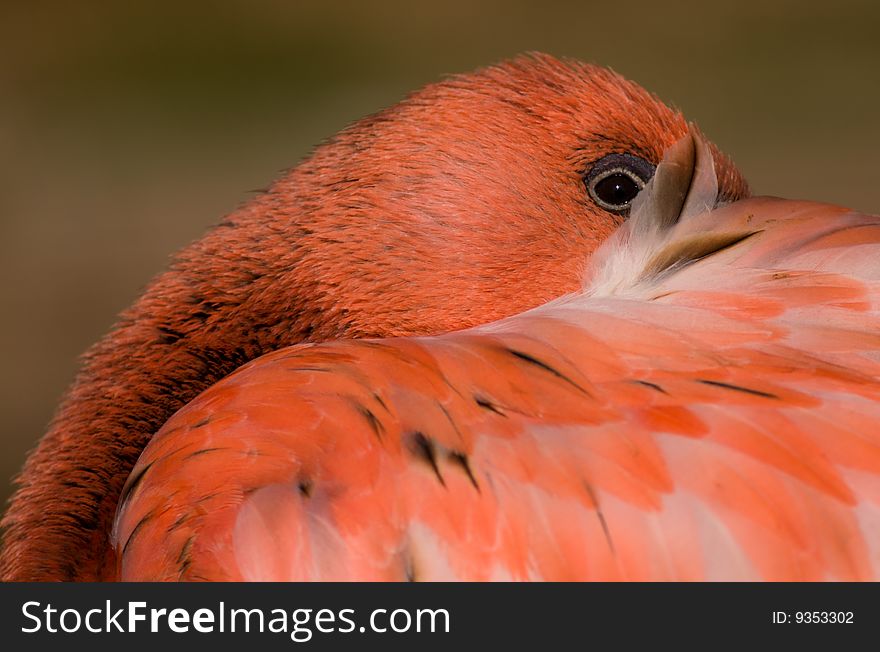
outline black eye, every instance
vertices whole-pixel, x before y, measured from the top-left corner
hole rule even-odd
[[[589,194],[593,201],[606,210],[617,213],[624,213],[629,209],[630,203],[653,175],[655,166],[644,159],[629,154],[613,153],[599,159],[585,175],[584,181]]]

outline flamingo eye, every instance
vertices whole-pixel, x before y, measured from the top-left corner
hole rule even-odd
[[[632,201],[653,175],[655,166],[644,159],[626,153],[614,153],[605,156],[597,161],[585,175],[584,180],[588,192],[593,201],[605,210],[616,213],[626,213]]]

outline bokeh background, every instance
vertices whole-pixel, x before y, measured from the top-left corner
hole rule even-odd
[[[880,2],[739,0],[726,2],[671,3],[639,0],[564,3],[544,1],[343,2],[246,1],[232,2],[2,2],[0,6],[0,417],[0,499],[6,500],[12,477],[44,429],[62,392],[73,378],[79,354],[109,328],[115,316],[167,262],[169,256],[309,152],[310,148],[354,119],[387,106],[422,84],[532,49],[607,64],[678,106],[737,161],[757,192],[841,203],[870,212],[880,212],[878,100],[880,91]]]

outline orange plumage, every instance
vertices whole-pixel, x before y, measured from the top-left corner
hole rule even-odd
[[[594,256],[585,290],[493,324],[437,337],[301,345],[262,357],[213,387],[173,417],[146,448],[124,492],[114,537],[123,579],[334,580],[542,579],[547,580],[666,580],[670,579],[863,580],[880,576],[880,357],[880,219],[821,204],[758,198],[704,213],[693,183],[679,221],[652,236],[640,227],[655,217],[647,204]],[[627,259],[642,249],[646,263],[633,273]]]
[[[441,356],[462,373],[481,371],[489,402],[461,405],[470,418],[495,423],[512,408],[545,419],[549,429],[573,415],[597,426],[613,416],[613,406],[583,402],[577,388],[527,360],[510,379],[496,373],[512,360],[490,348],[488,369],[470,348],[471,334],[429,345],[415,341],[383,346],[344,344],[311,353],[339,359],[340,371],[326,376],[318,359],[304,364],[313,372],[290,374],[290,383],[326,384],[348,398],[330,416],[306,403],[280,408],[291,390],[272,375],[272,362],[262,362],[258,392],[251,394],[236,384],[250,372],[237,374],[177,417],[207,409],[209,422],[186,421],[184,430],[228,438],[246,418],[287,433],[293,423],[310,421],[310,436],[295,444],[282,436],[249,448],[242,438],[235,453],[206,452],[199,442],[178,468],[199,467],[182,475],[167,467],[175,456],[147,467],[150,452],[129,475],[149,440],[176,411],[247,361],[292,344],[351,338],[423,335],[468,328],[526,310],[581,288],[590,256],[624,221],[624,214],[585,189],[624,164],[647,179],[665,151],[688,131],[683,118],[637,86],[605,70],[537,54],[428,86],[400,104],[345,129],[270,189],[178,255],[169,271],[157,278],[112,331],[87,354],[83,368],[36,452],[29,458],[7,515],[0,569],[3,579],[112,579],[132,565],[163,577],[179,576],[180,568],[160,566],[175,551],[194,577],[211,560],[201,542],[238,536],[255,545],[264,509],[287,509],[284,530],[315,557],[361,576],[396,576],[394,564],[363,570],[387,541],[365,529],[369,500],[399,509],[381,524],[390,538],[420,504],[451,542],[457,537],[494,545],[491,505],[463,497],[480,485],[480,501],[489,499],[489,481],[474,461],[476,452],[451,439],[456,431],[446,413],[448,369],[435,367],[433,348],[449,346],[466,357]],[[544,527],[540,536],[525,527],[534,490],[521,489],[524,508],[506,526],[504,544],[526,556],[547,537],[571,548],[583,532],[566,528],[576,486],[600,500],[607,488],[582,487],[567,462],[535,442],[515,446],[501,428],[491,456],[518,473],[510,481],[549,481],[560,502],[542,514]],[[321,476],[364,490],[345,514],[345,547],[334,529],[302,536],[311,515],[303,512],[302,496],[330,501],[327,485],[312,478],[326,464]],[[412,376],[432,399],[358,395],[364,379],[381,384],[373,365],[394,365],[426,371]],[[702,422],[689,403],[668,403],[655,396],[638,414],[645,427],[688,429]],[[139,543],[130,535],[161,524],[174,544],[153,561],[129,555]],[[721,200],[745,197],[749,191],[734,167],[712,148]],[[734,292],[706,297],[719,315],[751,302],[758,312],[775,309],[771,298]],[[197,524],[181,504],[130,516],[158,495],[179,500],[188,495],[197,514],[210,516],[196,537],[188,528]],[[665,477],[650,455],[637,463],[651,486],[632,490],[650,503],[673,477]],[[381,403],[427,421],[421,437],[397,435]],[[310,466],[293,501],[272,487],[308,461]],[[242,503],[244,489],[224,484],[218,495],[193,482],[193,472],[205,481],[267,484]],[[607,329],[635,332],[645,324],[607,312],[594,317]],[[815,290],[790,284],[776,302],[801,301],[806,311]],[[462,494],[460,517],[428,497],[439,490]],[[670,337],[663,354],[684,365],[689,342]],[[647,401],[651,386],[622,384],[620,400]],[[114,516],[125,484],[127,498],[141,496],[122,512],[115,539],[110,539]],[[415,577],[430,577],[429,565],[443,560],[439,556],[411,561]],[[308,557],[265,561],[286,568],[317,568]],[[351,419],[376,430],[368,446],[347,425]],[[601,472],[626,485],[614,458]],[[826,324],[799,333],[807,342],[834,327]],[[220,517],[242,508],[240,532]],[[749,341],[745,327],[725,333],[730,343]],[[541,576],[559,576],[567,558],[553,552],[557,572],[541,570]],[[610,372],[620,354],[609,341],[605,357]],[[339,418],[337,437],[315,425]],[[408,504],[382,502],[393,493],[412,496]],[[224,413],[223,404],[246,394],[247,401]],[[626,184],[601,191],[611,202]],[[866,305],[855,280],[853,304]],[[629,444],[599,439],[612,450]],[[493,404],[493,387],[506,402]],[[167,442],[170,423],[156,443]],[[429,463],[411,466],[419,454]],[[826,292],[838,301],[834,284]]]

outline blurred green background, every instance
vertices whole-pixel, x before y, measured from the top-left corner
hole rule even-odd
[[[422,84],[532,49],[607,64],[678,106],[737,161],[757,192],[841,203],[870,212],[880,212],[878,168],[880,77],[880,2],[741,1],[721,3],[667,3],[639,0],[592,2],[271,2],[3,2],[0,9],[0,345],[4,366],[0,381],[0,499],[9,495],[9,480],[44,429],[59,398],[73,376],[78,355],[108,329],[115,316],[166,263],[170,255],[307,153],[311,147],[354,119],[388,105]]]

